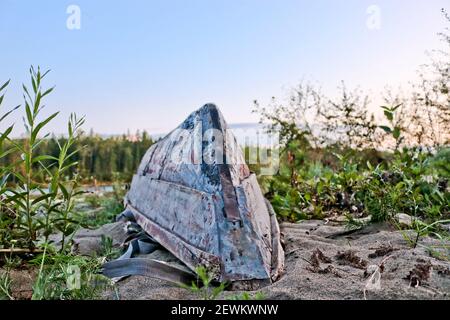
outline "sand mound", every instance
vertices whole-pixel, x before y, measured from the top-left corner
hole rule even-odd
[[[450,299],[450,262],[438,258],[436,254],[430,254],[432,248],[448,256],[450,244],[429,238],[422,239],[418,247],[412,250],[400,231],[393,230],[386,224],[372,225],[355,232],[350,232],[341,225],[332,225],[323,221],[309,221],[296,224],[284,223],[281,226],[284,237],[286,256],[286,268],[283,277],[272,285],[261,290],[266,299],[445,299]],[[166,281],[138,276],[132,276],[118,283],[116,292],[105,292],[105,299],[195,299],[196,295]],[[226,292],[220,297],[225,299],[240,293],[238,292]],[[159,259],[164,253],[155,252]],[[166,253],[166,259],[172,259]]]

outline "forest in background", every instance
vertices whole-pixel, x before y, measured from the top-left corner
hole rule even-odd
[[[128,135],[114,136],[106,138],[92,132],[88,134],[81,133],[78,138],[71,147],[70,151],[80,150],[73,155],[72,159],[77,162],[77,166],[72,167],[68,173],[68,177],[77,171],[83,184],[94,185],[98,183],[109,183],[117,181],[130,181],[130,180],[146,151],[154,142],[147,132],[143,131],[142,133],[138,131],[135,135]],[[68,139],[63,137],[54,137],[42,141],[36,148],[36,153],[57,157],[60,151],[59,146],[64,145]],[[0,165],[4,166],[18,161],[20,154],[16,152],[13,152],[0,159]],[[41,176],[36,176],[37,181],[45,182],[45,172],[41,172]],[[14,139],[14,143],[20,144],[24,143],[23,139]],[[4,147],[8,148],[13,142],[6,142]],[[11,176],[11,182],[16,182],[16,177]],[[36,168],[40,165],[35,164]]]

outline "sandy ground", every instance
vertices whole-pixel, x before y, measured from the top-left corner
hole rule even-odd
[[[417,248],[412,249],[400,231],[393,230],[386,224],[368,226],[362,230],[350,233],[341,225],[332,225],[323,221],[309,221],[296,224],[284,223],[281,227],[284,237],[286,257],[285,273],[278,282],[260,290],[266,299],[450,299],[450,262],[430,253],[430,248],[440,247],[439,252],[449,256],[450,252],[450,244],[429,238],[422,239]],[[141,276],[133,276],[118,282],[116,291],[107,291],[104,295],[104,299],[196,299],[196,295],[187,290],[165,281]],[[226,299],[239,294],[239,292],[225,292],[219,298]]]
[[[422,238],[414,250],[405,239],[405,231],[401,232],[386,224],[370,225],[359,231],[349,232],[342,224],[320,221],[307,221],[295,224],[283,223],[281,227],[284,241],[286,258],[284,274],[277,282],[260,290],[266,299],[427,299],[450,299],[450,243],[430,238]],[[131,276],[117,283],[115,290],[109,289],[102,294],[102,299],[199,299],[198,295],[167,281],[141,276]],[[114,239],[114,246],[119,246],[126,239],[125,226],[123,222],[104,225],[98,230],[79,230],[74,238],[75,242],[74,250],[83,255],[94,255],[101,250],[101,238],[103,234]],[[36,269],[15,271],[10,275],[14,280],[12,289],[16,298],[29,299],[32,293],[31,287]],[[180,263],[174,256],[162,249],[154,252],[148,257],[172,263]],[[241,292],[226,291],[219,296],[220,299],[228,299],[239,296]],[[409,237],[414,238],[413,234],[409,231]]]

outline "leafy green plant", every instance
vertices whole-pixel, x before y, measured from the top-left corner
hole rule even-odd
[[[14,127],[14,125],[11,125],[6,128],[3,132],[0,132],[0,159],[4,158],[6,156],[14,150],[12,148],[4,150],[4,143],[8,138]],[[10,82],[9,79],[8,81],[1,85],[0,88],[0,106],[1,108],[5,95],[5,91]],[[0,113],[0,123],[6,119],[9,115],[20,107],[21,106],[16,106],[16,107],[11,110],[10,110],[3,114],[1,115]],[[0,176],[2,177],[6,170],[6,168],[4,168],[0,167]],[[1,188],[5,182],[5,179],[2,179],[2,185],[0,185]]]
[[[0,300],[14,300],[14,299],[11,293],[11,279],[8,273],[6,272],[0,272]]]
[[[225,289],[227,285],[226,283],[221,283],[217,286],[213,286],[213,276],[209,275],[207,269],[203,267],[196,268],[196,273],[198,277],[199,283],[193,281],[190,286],[182,284],[181,286],[186,289],[189,290],[199,296],[200,299],[205,300],[215,300]]]
[[[450,148],[446,147],[448,148],[440,148],[433,158],[431,160],[430,164],[436,169],[438,176],[446,177],[450,177]]]
[[[46,160],[54,161],[50,165],[46,167],[42,164],[50,178],[49,191],[51,196],[46,199],[45,209],[47,210],[45,225],[45,242],[47,242],[49,236],[55,229],[61,232],[63,236],[62,239],[61,250],[64,250],[66,237],[72,233],[75,228],[70,216],[74,207],[74,199],[84,191],[78,190],[78,175],[76,174],[68,181],[64,181],[65,175],[70,169],[79,163],[73,160],[74,155],[78,153],[80,149],[71,150],[77,139],[81,127],[84,123],[84,118],[78,119],[76,115],[71,113],[68,123],[68,136],[64,143],[60,144],[57,139],[59,154],[58,158],[51,156],[45,156]],[[52,219],[51,215],[55,211],[56,217]],[[55,169],[50,168],[55,164]]]
[[[101,205],[101,201],[100,197],[96,194],[88,194],[84,199],[84,201],[94,208],[99,208]]]
[[[438,239],[442,238],[441,234],[439,230],[439,226],[443,224],[450,223],[450,220],[441,220],[435,221],[431,223],[427,223],[417,219],[413,220],[413,228],[415,235],[414,237],[409,236],[408,232],[402,232],[402,234],[405,239],[410,245],[412,248],[416,248],[418,246],[419,242],[422,237],[431,235]]]
[[[65,251],[67,243],[66,239],[75,232],[79,225],[78,221],[75,218],[75,214],[73,213],[75,206],[75,198],[80,195],[84,193],[84,191],[78,189],[78,175],[74,175],[74,177],[70,180],[68,188],[61,183],[60,187],[62,194],[61,206],[56,210],[57,214],[56,218],[51,221],[51,227],[46,236],[47,238],[50,232],[55,232],[55,229],[61,232],[62,236],[61,243],[61,252]],[[48,204],[51,205],[52,201]],[[47,243],[47,239],[45,240]]]
[[[42,207],[42,202],[55,195],[52,193],[47,193],[38,185],[33,180],[33,176],[34,164],[49,158],[44,155],[38,156],[33,152],[41,142],[43,138],[39,138],[39,134],[44,127],[54,118],[59,114],[55,113],[39,122],[38,116],[42,109],[42,101],[53,89],[53,87],[43,92],[41,85],[42,79],[47,75],[48,71],[42,74],[39,68],[36,72],[34,68],[30,68],[31,81],[33,95],[31,95],[29,89],[23,84],[26,117],[24,119],[24,123],[27,135],[23,146],[15,144],[21,153],[24,172],[22,174],[17,171],[13,174],[19,179],[20,183],[17,189],[10,190],[15,196],[9,199],[15,204],[18,215],[18,219],[16,228],[24,231],[26,235],[25,241],[31,251],[33,250],[38,236],[38,229],[43,227],[49,229],[47,224],[49,212],[47,214],[45,226],[41,226],[41,221],[34,218],[39,214]],[[37,191],[40,195],[35,199],[33,199],[33,191]]]
[[[10,175],[10,171],[14,164],[9,163],[2,166],[0,166],[0,248],[6,243],[10,243],[11,239],[11,229],[14,224],[15,212],[4,201],[7,196],[7,190],[6,185]],[[2,132],[0,132],[0,161],[14,151],[14,148],[10,147],[5,147],[5,143],[9,138],[9,136],[12,131],[14,126],[12,125]],[[0,86],[0,106],[1,108],[5,95],[5,91],[10,82],[8,81]],[[21,106],[18,106],[3,114],[0,114],[0,124],[13,112]]]
[[[109,237],[102,235],[101,239],[101,243],[102,251],[101,256],[105,258],[105,259],[109,261],[117,258],[120,256],[121,252],[119,248],[114,248],[113,243],[113,239]]]
[[[111,285],[110,280],[99,274],[101,267],[101,261],[97,259],[67,254],[59,254],[54,252],[50,254],[43,253],[31,261],[32,264],[38,265],[40,269],[37,279],[33,286],[33,300],[52,300],[56,299],[67,300],[65,299],[78,300],[95,299],[99,297],[102,290]]]
[[[49,134],[42,135],[43,128],[59,114],[55,113],[40,120],[40,115],[43,109],[43,100],[53,91],[53,87],[45,90],[42,86],[42,81],[49,71],[42,73],[39,67],[36,71],[32,66],[30,69],[31,89],[23,84],[24,109],[25,113],[24,122],[26,137],[20,140],[9,140],[12,145],[11,152],[16,152],[21,156],[8,167],[3,168],[3,174],[14,178],[15,184],[7,185],[7,179],[3,179],[2,191],[5,196],[2,205],[9,209],[12,220],[7,219],[2,215],[1,224],[9,226],[7,235],[2,236],[3,242],[17,240],[17,246],[25,246],[31,251],[35,250],[38,241],[43,238],[46,243],[50,233],[60,230],[65,237],[73,231],[73,223],[70,214],[73,209],[73,199],[81,193],[77,189],[77,175],[70,179],[69,169],[78,164],[73,158],[80,151],[72,148],[78,137],[78,132],[84,121],[72,114],[68,123],[68,136],[64,143],[58,144],[59,150],[57,156],[37,153],[40,145],[48,140]],[[46,177],[48,187],[38,182],[38,177]],[[62,249],[64,249],[64,240]]]
[[[31,67],[30,72],[33,91],[33,97],[30,93],[27,87],[23,84],[26,117],[24,119],[24,123],[27,135],[23,145],[14,144],[21,154],[21,158],[16,165],[16,169],[20,165],[23,170],[23,173],[17,170],[12,173],[20,182],[17,188],[12,188],[8,191],[15,195],[8,198],[9,202],[13,203],[17,216],[15,228],[23,232],[22,236],[25,243],[31,251],[34,249],[37,238],[37,232],[40,227],[40,221],[34,218],[39,214],[44,200],[52,196],[52,193],[47,193],[39,186],[34,183],[33,178],[33,164],[34,164],[46,159],[45,155],[40,157],[35,155],[34,150],[42,140],[38,135],[45,125],[49,123],[57,114],[56,112],[39,123],[38,116],[42,108],[41,103],[44,97],[50,93],[52,89],[42,92],[41,81],[47,73],[41,74],[40,70],[36,71]],[[33,199],[33,191],[37,191],[40,195],[35,199]]]
[[[12,269],[20,267],[23,263],[23,259],[19,256],[14,254],[12,250],[9,254],[6,253],[2,256],[3,260],[4,261],[0,261],[3,263],[3,269],[8,271]]]
[[[77,208],[74,209],[74,218],[80,226],[87,228],[96,228],[108,223],[114,222],[116,217],[119,213],[123,212],[123,203],[122,199],[118,200],[115,196],[110,193],[106,193],[104,196],[92,195],[89,196],[89,199],[96,198],[98,202],[98,207],[84,208],[82,211]]]
[[[384,130],[386,134],[391,135],[395,141],[395,151],[399,150],[400,144],[404,141],[404,137],[402,135],[402,129],[399,123],[401,123],[400,122],[397,115],[396,114],[398,110],[401,106],[401,104],[391,107],[387,106],[383,106],[381,107],[383,110],[385,117],[388,121],[389,122],[389,126],[380,126],[380,128]]]

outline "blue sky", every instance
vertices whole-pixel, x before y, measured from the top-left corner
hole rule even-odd
[[[449,8],[448,0],[409,1],[405,0],[341,0],[279,0],[190,0],[110,1],[0,0],[0,82],[13,79],[5,102],[10,105],[21,103],[20,85],[28,80],[27,70],[31,64],[53,69],[46,82],[49,86],[56,85],[55,92],[47,101],[46,113],[61,109],[62,115],[49,127],[53,132],[63,132],[65,119],[72,110],[87,117],[85,129],[107,134],[121,133],[143,129],[156,133],[171,130],[192,111],[207,102],[216,102],[229,122],[253,122],[258,118],[251,113],[253,99],[265,102],[272,96],[280,96],[302,79],[309,79],[321,83],[325,91],[332,93],[340,80],[346,80],[349,86],[362,86],[377,95],[385,85],[398,86],[413,78],[418,65],[427,61],[425,51],[439,46],[437,34],[445,25],[439,9]],[[79,6],[81,13],[81,29],[71,31],[66,27],[67,7],[72,4]],[[380,10],[380,30],[369,29],[366,24],[368,17],[367,8],[376,4]],[[16,116],[17,125],[21,127],[20,118]]]

